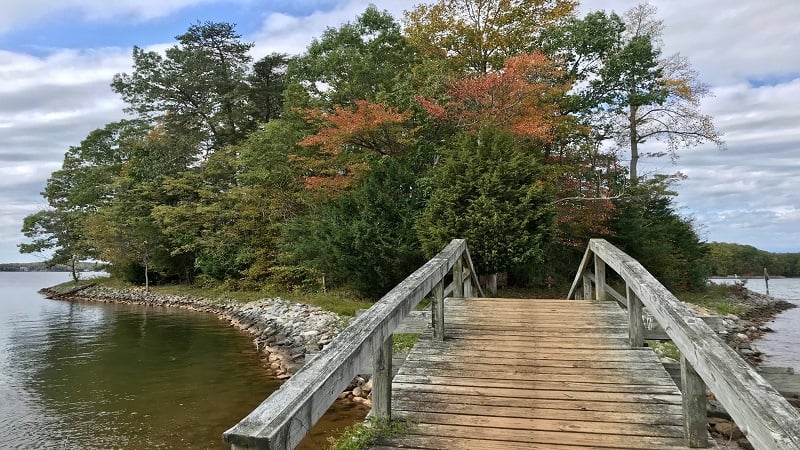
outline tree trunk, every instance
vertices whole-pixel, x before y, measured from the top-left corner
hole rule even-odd
[[[633,184],[637,184],[638,180],[638,172],[637,168],[639,159],[637,125],[636,116],[638,107],[631,105],[630,108],[629,122],[630,138],[630,148],[631,156],[629,170],[630,180]]]
[[[70,262],[71,274],[72,277],[75,282],[79,281],[79,274],[77,270],[77,257],[73,256],[72,257]]]
[[[144,261],[144,265],[145,285],[145,290],[148,291],[149,291],[149,282],[148,265],[147,261]]]

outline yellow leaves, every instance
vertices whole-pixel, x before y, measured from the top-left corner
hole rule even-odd
[[[506,58],[532,49],[533,42],[542,30],[551,24],[569,16],[577,5],[577,1],[567,0],[440,0],[433,5],[421,4],[405,14],[405,29],[410,42],[426,57],[437,59],[447,59],[455,72],[487,73],[500,68]]]

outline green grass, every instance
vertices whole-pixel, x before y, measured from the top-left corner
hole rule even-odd
[[[681,355],[679,350],[675,344],[670,341],[661,342],[659,341],[647,341],[647,345],[654,350],[654,352],[660,356],[667,357],[680,362]]]
[[[394,420],[380,419],[373,417],[369,417],[365,422],[348,426],[340,437],[336,439],[329,438],[330,445],[328,450],[361,450],[369,448],[380,440],[401,433],[408,431],[413,425],[409,420]]]
[[[326,293],[320,292],[284,292],[265,290],[230,289],[225,283],[214,283],[214,284],[202,286],[183,284],[155,285],[150,287],[152,292],[168,295],[180,295],[198,298],[206,298],[219,303],[245,303],[259,299],[279,297],[290,301],[317,306],[340,315],[353,317],[357,309],[367,309],[373,305],[371,301],[361,300],[347,290],[330,290]],[[63,292],[77,286],[93,283],[120,289],[138,287],[115,278],[101,278],[63,283],[55,287],[59,291]]]
[[[414,334],[393,334],[393,351],[398,352],[409,352],[416,343],[420,335]]]
[[[729,286],[721,285],[710,285],[701,291],[693,292],[685,292],[677,293],[678,298],[682,301],[704,307],[718,314],[723,315],[733,314],[738,315],[746,312],[747,308],[732,302],[728,299],[732,296]]]
[[[499,288],[497,294],[493,297],[506,298],[523,298],[558,299],[565,299],[569,289],[570,285],[555,285],[550,288],[542,287],[537,287],[533,288],[527,287],[516,287],[510,286]],[[483,286],[484,294],[489,297],[492,297],[487,290]]]

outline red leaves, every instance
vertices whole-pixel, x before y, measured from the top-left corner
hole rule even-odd
[[[347,109],[337,105],[332,112],[324,112],[317,110],[310,110],[304,111],[304,116],[307,121],[319,124],[321,128],[316,134],[308,136],[298,144],[304,146],[319,146],[320,152],[335,155],[341,152],[346,145],[351,145],[385,155],[396,154],[403,150],[413,132],[405,127],[404,123],[410,116],[410,112],[399,112],[396,108],[363,100],[357,100],[355,109]]]
[[[559,117],[557,101],[570,87],[561,81],[562,72],[549,59],[540,53],[525,54],[507,59],[504,68],[500,71],[456,81],[446,90],[450,100],[441,105],[420,97],[417,102],[432,116],[438,119],[451,122],[458,126],[472,130],[476,130],[488,125],[498,126],[522,137],[527,137],[546,142],[553,139],[553,128]]]
[[[354,109],[336,106],[331,113],[314,109],[302,111],[304,118],[309,122],[319,126],[319,131],[301,140],[298,145],[309,147],[318,147],[319,152],[312,156],[294,157],[297,161],[302,161],[313,175],[303,178],[307,189],[334,195],[347,188],[366,168],[364,150],[386,156],[400,154],[413,139],[416,129],[410,128],[405,123],[410,118],[411,112],[401,112],[393,107],[358,99]]]

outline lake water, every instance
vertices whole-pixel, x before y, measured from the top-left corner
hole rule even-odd
[[[775,331],[767,334],[755,342],[755,346],[764,353],[763,366],[782,366],[794,368],[796,373],[800,373],[800,353],[796,352],[800,344],[800,278],[774,278],[769,280],[770,295],[797,304],[798,308],[789,309],[781,313],[771,322],[766,325]],[[750,290],[764,294],[766,290],[764,279],[748,279],[745,286]],[[734,280],[725,279],[712,281],[730,283]]]
[[[68,280],[68,273],[0,273],[0,448],[74,449],[225,448],[221,439],[222,432],[240,420],[281,384],[265,367],[248,336],[230,327],[213,315],[167,308],[48,300],[36,293],[38,289]],[[328,429],[342,427],[363,417],[366,411],[360,406],[338,405],[337,409],[303,446],[307,448],[322,448]]]

